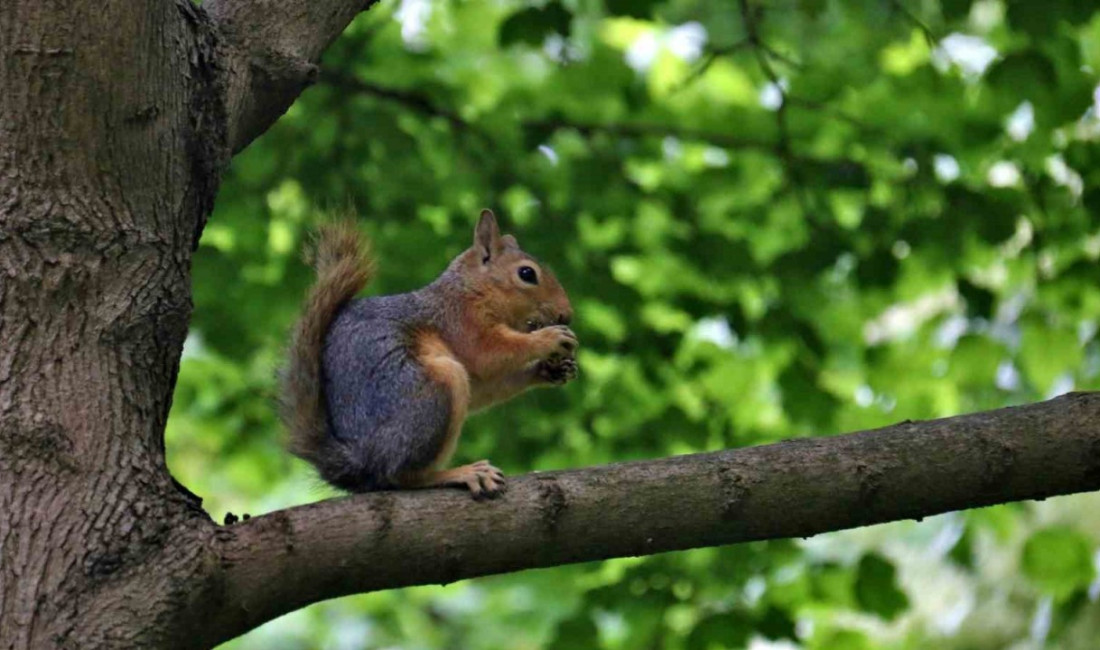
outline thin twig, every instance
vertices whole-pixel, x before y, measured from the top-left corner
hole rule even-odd
[[[881,133],[882,129],[850,114],[840,109],[830,106],[823,102],[808,99],[794,95],[788,92],[785,97],[786,101],[792,106],[810,111],[826,113],[837,119],[848,123],[867,133]]]
[[[703,76],[720,56],[731,54],[739,50],[747,48],[751,46],[751,42],[746,38],[727,45],[714,48],[708,50],[703,58],[676,87],[675,91],[681,90],[692,84]]]
[[[398,103],[424,115],[443,118],[457,130],[465,130],[469,128],[470,124],[454,111],[438,105],[427,95],[414,91],[393,88],[384,86],[352,76],[335,73],[324,73],[321,80],[329,85],[347,91],[364,94]]]
[[[798,69],[803,67],[803,62],[797,61],[775,49],[768,44],[762,41],[758,41],[755,46],[769,57],[785,64],[791,67]]]
[[[759,27],[748,0],[739,0],[741,14],[749,40],[761,71],[780,95],[780,102],[775,112],[778,138],[775,148],[777,154],[787,171],[791,186],[805,218],[809,221],[814,214],[796,158],[792,150],[787,112],[790,106],[788,94],[770,60],[759,31]]]
[[[898,0],[890,0],[890,5],[899,11],[922,32],[930,49],[935,49],[939,40],[929,26]]]

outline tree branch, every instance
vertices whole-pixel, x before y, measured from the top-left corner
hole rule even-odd
[[[321,82],[345,92],[363,94],[402,105],[416,112],[429,117],[443,117],[455,130],[465,130],[471,126],[456,112],[446,107],[438,105],[426,94],[416,91],[384,86],[350,75],[337,72],[323,74]]]
[[[573,129],[587,138],[600,133],[616,136],[643,137],[670,137],[707,143],[720,148],[739,149],[773,150],[777,144],[765,139],[671,125],[652,123],[600,123],[559,118],[525,119],[519,121],[521,128],[554,131],[561,129]],[[444,118],[457,130],[468,130],[488,139],[490,135],[475,128],[477,124],[466,121],[454,110],[438,104],[427,94],[417,91],[389,87],[343,75],[334,74],[322,76],[323,82],[347,92],[360,93],[404,106],[421,115]]]
[[[280,511],[217,530],[218,578],[222,589],[209,604],[214,612],[207,644],[232,637],[277,616],[313,602],[342,595],[418,584],[439,583],[515,570],[773,538],[804,537],[825,532],[999,503],[1100,489],[1100,393],[1076,393],[1041,403],[931,421],[907,422],[881,429],[832,437],[793,440],[773,445],[571,471],[526,475],[512,480],[508,493],[494,502],[475,502],[462,492],[441,490],[358,495]]]
[[[683,140],[704,142],[719,148],[732,149],[771,150],[775,144],[769,140],[746,136],[709,131],[677,126],[652,123],[596,123],[557,118],[529,119],[521,122],[524,128],[549,130],[572,129],[587,137],[601,133],[616,136],[645,137],[671,137]]]
[[[218,25],[228,80],[227,101],[229,113],[229,138],[232,151],[236,153],[269,128],[289,107],[305,87],[316,81],[320,55],[358,13],[374,5],[378,0],[210,0],[202,6]]]
[[[929,49],[933,50],[937,47],[938,39],[932,29],[911,10],[904,5],[900,0],[891,0],[889,4],[903,14],[905,18],[920,30],[925,39]]]
[[[747,37],[761,71],[781,98],[775,111],[778,139],[776,146],[776,155],[783,162],[789,182],[785,185],[791,189],[807,222],[812,224],[814,214],[797,157],[793,150],[787,112],[791,106],[784,80],[780,78],[769,57],[773,56],[774,51],[767,46],[760,33],[760,26],[757,22],[762,18],[763,8],[751,6],[749,0],[739,0],[740,13],[747,33]]]

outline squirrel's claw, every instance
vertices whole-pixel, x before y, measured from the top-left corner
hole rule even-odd
[[[541,380],[554,385],[561,385],[569,382],[576,378],[578,373],[578,366],[575,359],[568,357],[558,357],[550,359],[544,360],[537,365],[535,371],[537,377]]]
[[[467,487],[475,499],[496,497],[506,489],[503,472],[485,460],[480,460],[463,468],[462,481]]]
[[[540,356],[545,359],[557,357],[571,357],[577,348],[579,343],[577,336],[567,325],[554,325],[539,329],[532,334],[540,340],[541,351]]]

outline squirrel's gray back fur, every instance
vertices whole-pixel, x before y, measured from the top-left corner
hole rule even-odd
[[[450,393],[428,378],[423,366],[412,356],[416,331],[434,326],[432,303],[420,292],[355,300],[338,315],[329,332],[324,351],[324,391],[327,398],[331,447],[343,457],[329,468],[319,467],[324,478],[338,487],[354,491],[391,487],[400,471],[424,469],[435,459],[446,434],[450,410]]]
[[[315,465],[324,480],[344,490],[361,491],[391,487],[398,471],[428,467],[445,436],[450,409],[449,394],[429,381],[422,366],[411,356],[413,338],[418,328],[431,326],[446,309],[423,290],[412,293],[352,300],[371,278],[373,267],[364,242],[352,222],[328,224],[320,230],[316,264],[318,279],[310,293],[291,346],[288,365],[283,373],[282,417],[290,433],[289,451]]]

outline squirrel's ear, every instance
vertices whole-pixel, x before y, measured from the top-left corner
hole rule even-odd
[[[495,216],[491,210],[485,209],[480,213],[480,218],[475,230],[474,245],[478,251],[483,263],[487,263],[491,258],[499,253],[501,249],[501,236]]]

